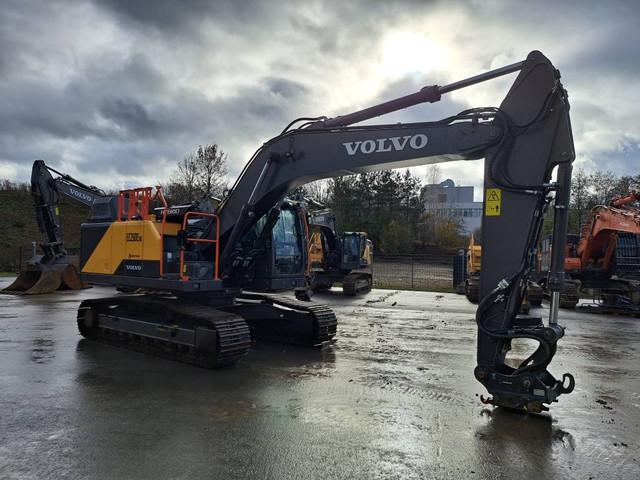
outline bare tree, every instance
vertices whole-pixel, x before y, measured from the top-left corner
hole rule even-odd
[[[173,197],[172,201],[181,203],[195,200],[196,192],[196,183],[198,174],[196,158],[195,154],[191,153],[183,158],[179,163],[172,177],[169,187],[169,194]]]
[[[426,177],[426,183],[429,185],[439,184],[441,181],[441,173],[440,166],[436,164],[430,166],[427,170]]]
[[[29,184],[22,182],[16,182],[6,179],[0,179],[0,191],[15,191],[28,192],[30,189]]]
[[[316,201],[322,204],[327,205],[330,199],[330,195],[329,188],[328,184],[326,180],[318,180],[305,185],[304,186],[304,190],[306,195]]]
[[[226,154],[220,150],[217,144],[200,146],[195,153],[196,173],[196,185],[202,196],[210,197],[213,196],[220,196],[226,184],[226,176],[227,172],[226,161]]]
[[[217,144],[200,146],[197,150],[186,155],[178,164],[166,189],[172,203],[189,203],[205,197],[220,196],[227,183],[226,178],[227,171],[226,162],[226,154],[220,150]]]

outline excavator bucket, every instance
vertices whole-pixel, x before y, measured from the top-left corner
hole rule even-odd
[[[25,294],[30,295],[51,293],[60,290],[76,290],[86,288],[80,277],[77,267],[71,263],[65,266],[58,265],[54,268],[33,269],[22,272],[11,285],[2,290],[2,293],[19,294]]]
[[[43,294],[55,292],[61,287],[62,281],[61,279],[62,275],[62,271],[48,271],[46,270],[41,272],[41,274],[37,281],[32,287],[22,293],[30,295],[37,294]]]
[[[81,279],[79,271],[75,265],[69,265],[61,272],[62,289],[69,290],[77,290],[87,288],[85,284]]]
[[[37,283],[42,273],[41,271],[37,270],[30,270],[21,272],[14,282],[7,287],[2,290],[2,292],[9,293],[21,293],[27,291]]]

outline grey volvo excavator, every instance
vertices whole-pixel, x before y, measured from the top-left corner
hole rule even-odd
[[[563,260],[572,162],[575,158],[569,115],[569,103],[558,72],[543,54],[534,50],[524,61],[444,86],[429,86],[415,93],[341,117],[300,118],[257,150],[224,200],[211,212],[173,209],[166,205],[157,216],[149,212],[150,188],[120,191],[118,206],[109,221],[90,221],[82,226],[81,271],[83,279],[106,285],[132,287],[165,292],[163,297],[142,294],[83,301],[78,312],[78,328],[86,338],[207,366],[231,365],[247,352],[253,338],[266,337],[319,346],[336,334],[336,318],[328,307],[314,306],[277,296],[242,293],[252,267],[264,252],[264,242],[278,217],[278,202],[292,189],[311,181],[334,176],[451,161],[485,159],[485,209],[483,219],[483,264],[476,321],[478,328],[476,377],[493,396],[484,401],[510,408],[538,412],[575,387],[573,377],[568,373],[558,380],[547,370],[565,330],[558,323],[558,293],[563,284]],[[473,108],[436,122],[365,125],[355,125],[378,116],[421,103],[437,101],[446,93],[514,72],[519,73],[499,108]],[[549,319],[519,316],[518,312],[534,262],[544,211],[552,204],[554,209],[554,254],[548,284],[553,293]],[[513,339],[529,338],[538,342],[538,349],[515,368],[504,363]],[[258,228],[251,241],[246,241],[247,231]],[[303,279],[305,266],[301,261],[298,267]]]

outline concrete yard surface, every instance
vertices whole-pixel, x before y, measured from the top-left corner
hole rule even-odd
[[[455,479],[640,478],[640,319],[561,311],[561,321],[568,329],[550,369],[557,377],[568,371],[576,376],[576,391],[563,397],[544,415],[523,415],[482,405],[478,395],[487,393],[474,378],[476,325],[474,319],[475,308],[462,295],[380,290],[360,298],[345,298],[337,291],[313,299],[333,305],[340,323],[336,341],[323,349],[306,349],[275,344],[259,344],[234,368],[207,370],[86,341],[76,332],[76,310],[81,299],[113,295],[112,289],[94,287],[80,292],[62,292],[37,297],[0,295],[0,479],[52,479],[56,478],[139,479],[389,479],[448,478]],[[514,345],[515,357],[524,358],[528,352],[527,344]],[[0,289],[12,280],[0,278]]]

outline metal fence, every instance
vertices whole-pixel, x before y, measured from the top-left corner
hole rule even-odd
[[[19,273],[23,269],[27,259],[31,258],[32,254],[32,248],[20,246],[12,249],[4,249],[0,254],[0,271],[2,272]]]
[[[374,258],[373,269],[373,285],[377,288],[385,288],[448,292],[453,291],[453,255],[387,255],[377,254]],[[11,251],[5,251],[6,255],[0,256],[0,271],[18,273],[23,269],[27,261],[32,257],[33,249],[25,246],[16,248]],[[72,255],[78,255],[78,248],[67,248],[67,252]]]
[[[413,255],[376,255],[373,264],[373,286],[379,288],[389,288],[453,292],[453,255],[444,255],[439,256]]]

